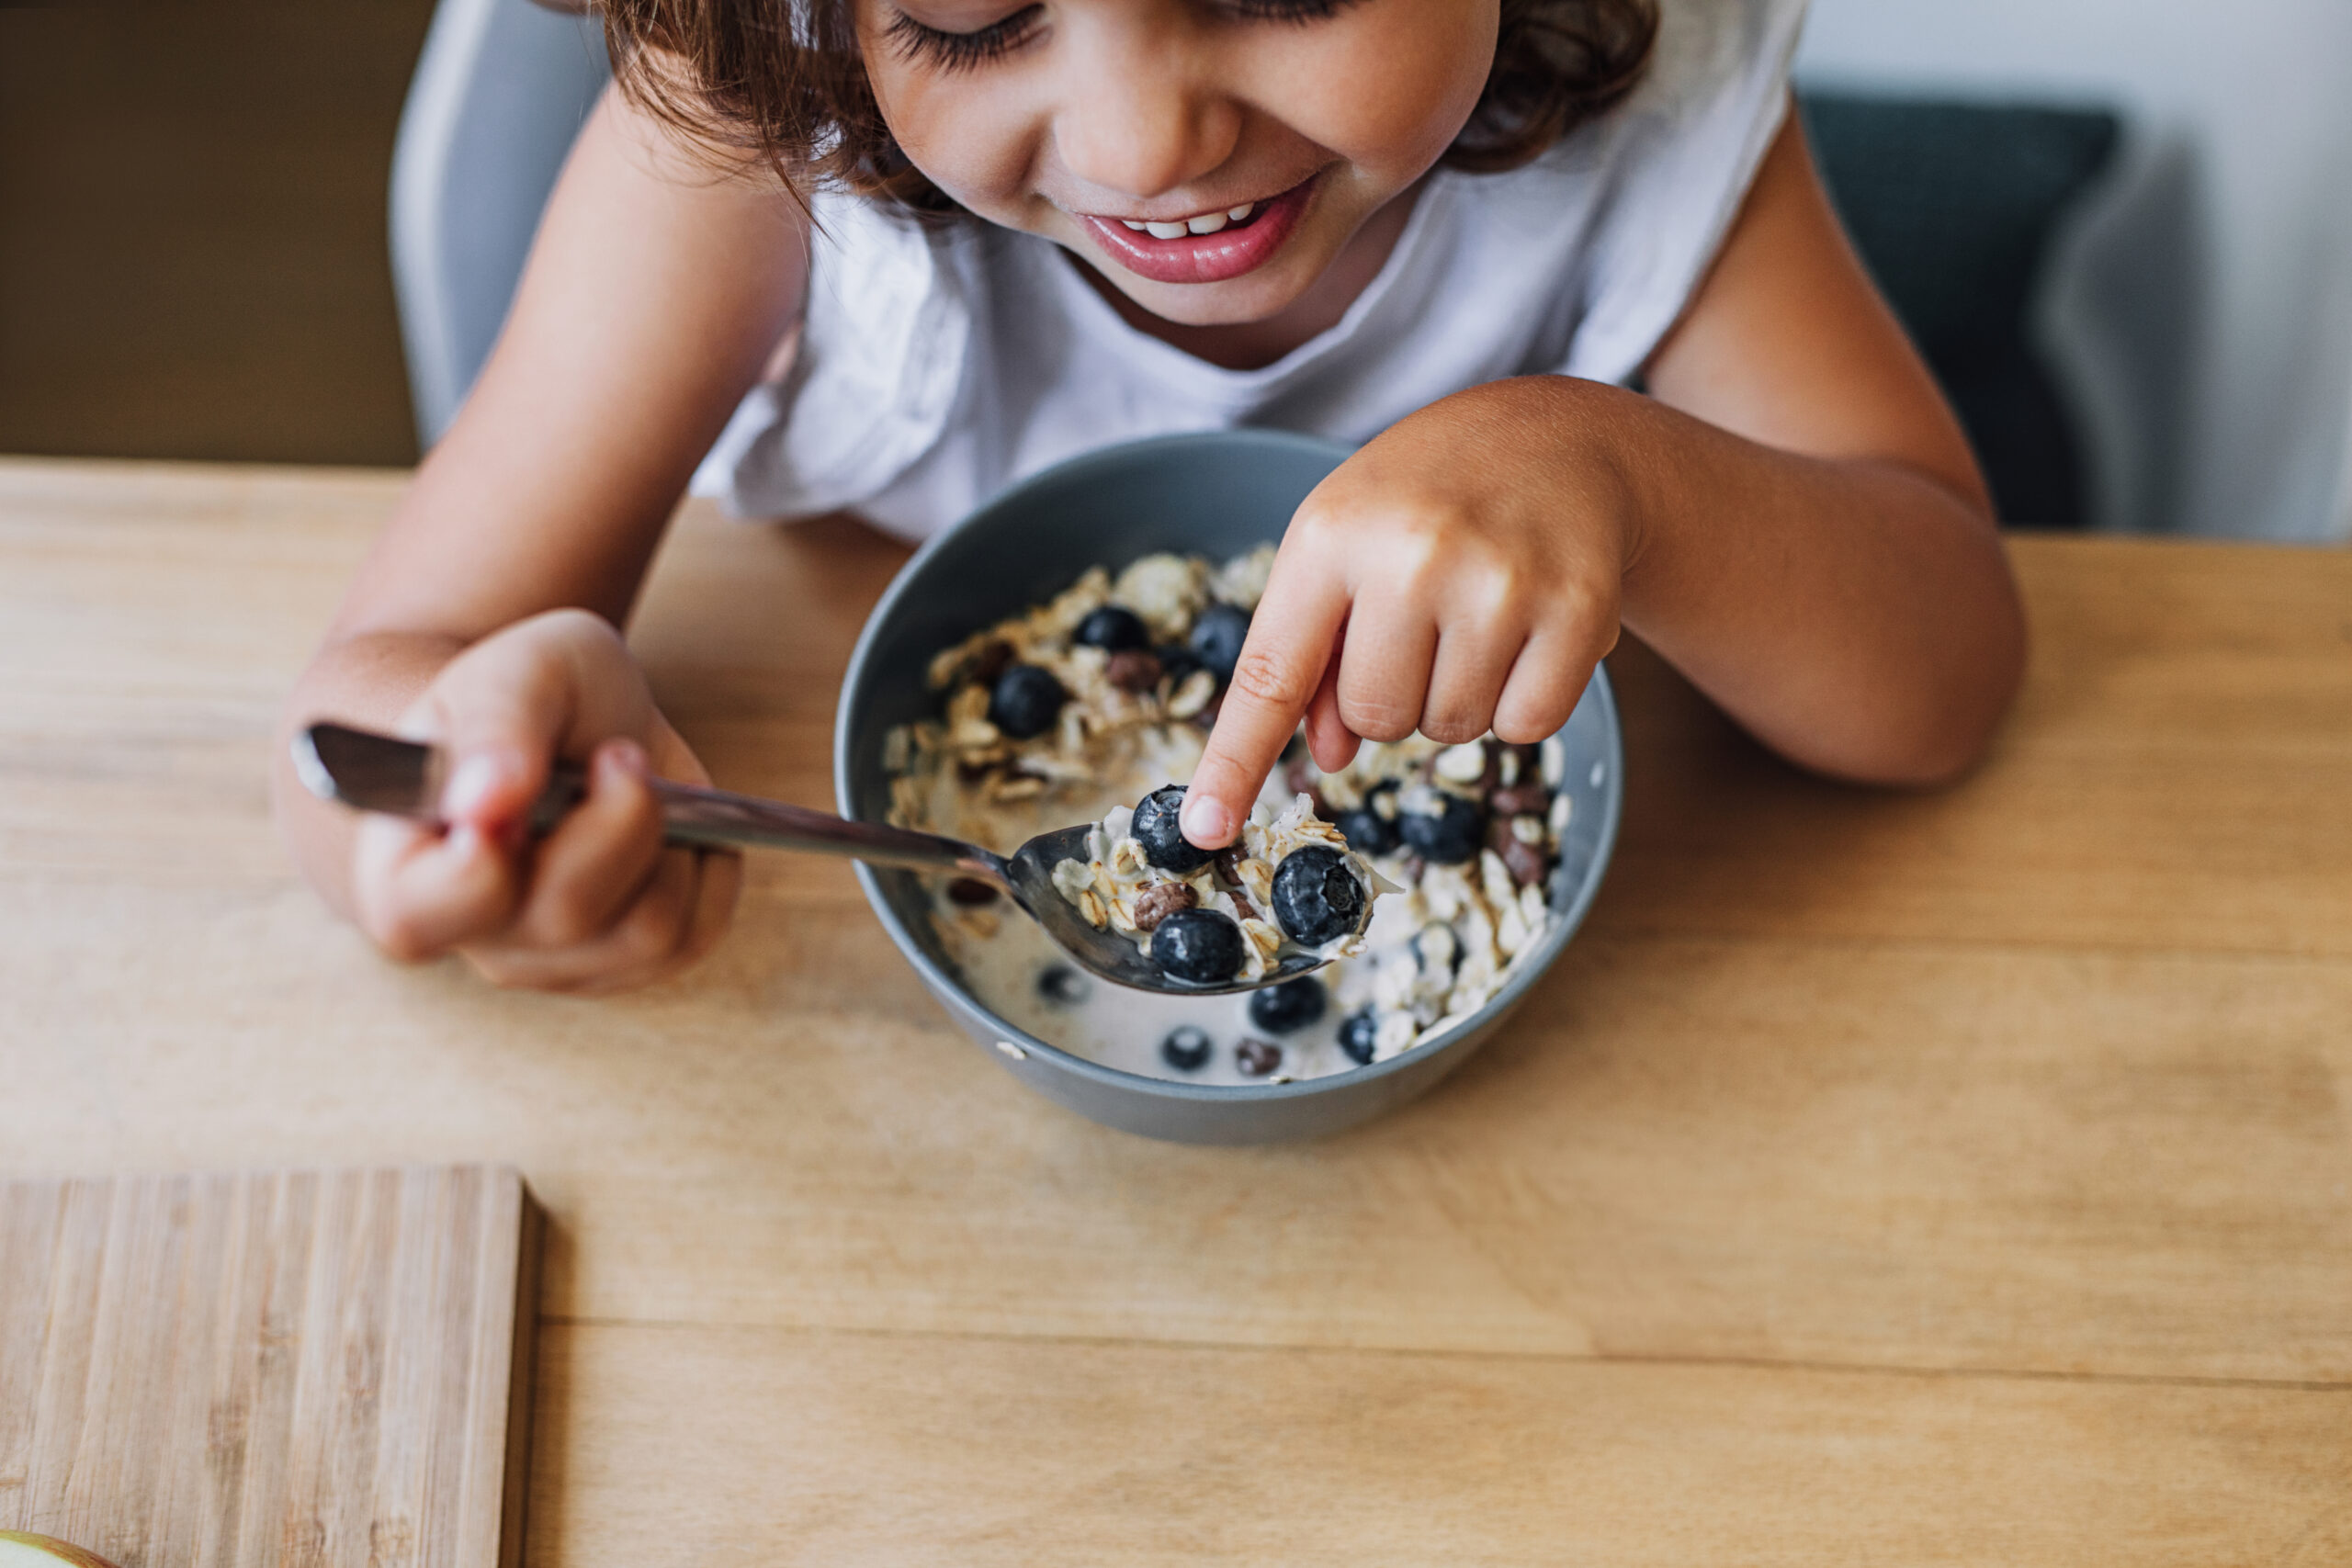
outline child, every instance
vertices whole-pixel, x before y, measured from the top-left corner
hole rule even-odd
[[[1196,844],[1221,846],[1301,720],[1318,762],[1338,767],[1362,738],[1535,740],[1561,724],[1623,626],[1634,630],[1765,742],[1804,767],[1859,781],[1946,781],[1977,758],[2021,676],[2022,615],[1963,436],[1846,245],[1817,184],[1785,87],[1803,0],[607,0],[619,82],[586,125],[553,197],[503,336],[456,425],[424,462],[288,710],[401,728],[455,749],[443,833],[338,815],[280,784],[281,816],[311,879],[395,957],[459,953],[501,985],[603,990],[657,979],[708,950],[727,923],[738,880],[732,859],[663,849],[646,775],[704,780],[616,633],[688,477],[766,516],[852,508],[907,536],[939,528],[1002,482],[1093,445],[1170,430],[1263,423],[1365,443],[1303,504],[1289,528],[1182,819]],[[586,803],[535,848],[514,828],[555,755],[590,763]]]

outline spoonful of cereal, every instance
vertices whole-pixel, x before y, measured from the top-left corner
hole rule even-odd
[[[1037,835],[1008,858],[955,838],[838,817],[789,804],[652,779],[669,842],[684,845],[769,848],[829,854],[976,881],[1006,895],[1080,965],[1114,984],[1151,991],[1194,995],[1245,991],[1320,969],[1361,934],[1377,880],[1369,867],[1347,855],[1336,829],[1313,821],[1303,804],[1272,824],[1251,824],[1244,853],[1200,852],[1175,834],[1172,804]],[[329,722],[302,730],[293,740],[294,767],[313,795],[360,809],[435,824],[450,759],[438,749]],[[544,835],[584,797],[587,783],[578,767],[559,763],[528,818],[533,834]],[[1148,858],[1133,829],[1144,821],[1161,861],[1186,852],[1200,858],[1181,874]],[[1103,863],[1113,893],[1087,902],[1096,863]],[[1300,924],[1272,927],[1261,911],[1292,910]],[[1133,910],[1149,895],[1149,927],[1139,927]],[[1172,786],[1149,796],[1145,806],[1182,793]]]
[[[1185,840],[1177,825],[1186,787],[1170,784],[1146,795],[1135,808],[1115,807],[1085,837],[1084,851],[1053,866],[1052,884],[1094,929],[1122,935],[1182,990],[1233,990],[1280,982],[1361,950],[1374,898],[1391,887],[1366,861],[1350,852],[1340,829],[1315,817],[1311,796],[1302,794],[1277,816],[1259,807],[1234,845],[1212,852]]]

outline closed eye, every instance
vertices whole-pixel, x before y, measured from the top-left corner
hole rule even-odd
[[[899,11],[886,31],[902,58],[952,73],[970,70],[1005,55],[1029,40],[1041,24],[1043,6],[1032,4],[980,28],[960,32],[934,28]],[[1359,0],[1211,0],[1212,8],[1244,20],[1302,23],[1327,18]]]
[[[902,58],[913,62],[925,63],[950,73],[970,70],[1010,52],[1029,39],[1042,19],[1043,6],[1031,4],[981,28],[962,32],[933,28],[899,11],[891,21],[886,33]]]

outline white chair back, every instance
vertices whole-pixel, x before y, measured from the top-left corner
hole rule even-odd
[[[439,0],[404,107],[390,178],[390,232],[394,281],[421,446],[431,446],[453,419],[500,331],[548,193],[581,125],[609,76],[601,30],[592,18],[553,12],[524,0]]]

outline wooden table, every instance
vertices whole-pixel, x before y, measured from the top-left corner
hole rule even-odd
[[[689,981],[619,1002],[495,994],[454,967],[395,970],[321,913],[271,835],[261,775],[272,712],[400,481],[397,476],[6,463],[0,480],[0,1168],[21,1173],[489,1158],[519,1164],[550,1211],[531,1515],[533,1562],[910,1562],[2338,1563],[2352,1561],[2352,556],[2171,543],[2018,539],[2037,641],[2033,679],[1989,766],[1944,795],[1873,795],[1801,778],[1742,740],[1647,656],[1616,659],[1630,732],[1627,831],[1591,923],[1513,1026],[1431,1099],[1364,1131],[1315,1145],[1238,1151],[1163,1146],[1096,1128],[1031,1097],[950,1027],[903,967],[838,863],[759,860],[729,944]],[[635,638],[678,723],[729,784],[825,804],[832,694],[855,628],[900,553],[848,525],[738,529],[690,512],[663,558]]]

